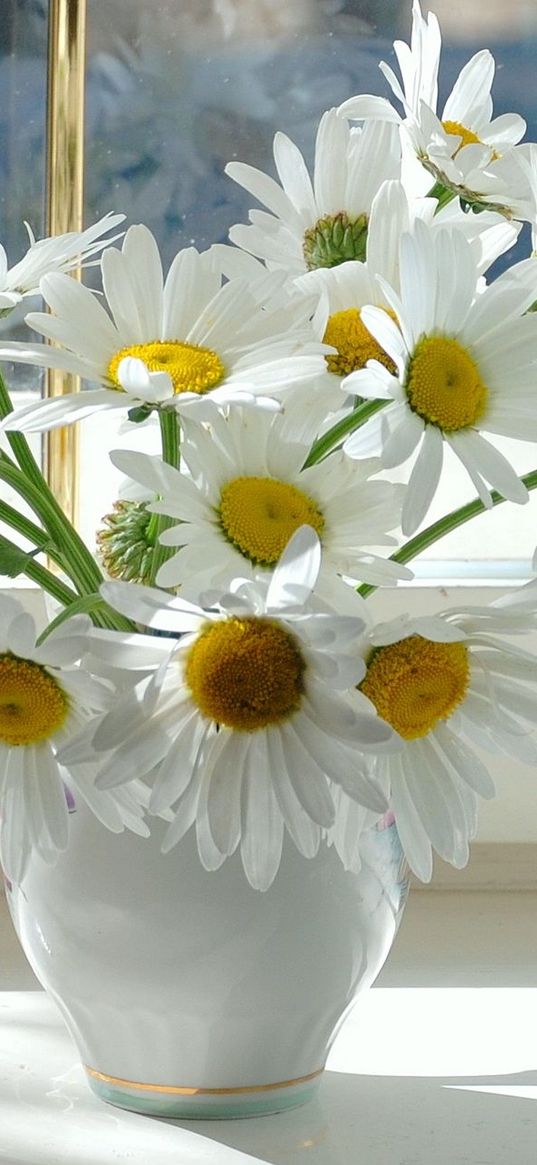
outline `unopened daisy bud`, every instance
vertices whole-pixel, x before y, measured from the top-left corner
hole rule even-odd
[[[365,261],[368,224],[368,216],[363,213],[352,219],[345,211],[332,216],[328,215],[319,219],[313,226],[305,231],[303,246],[304,259],[308,270],[324,267],[330,268],[350,260]]]
[[[148,510],[148,503],[128,500],[118,500],[113,505],[112,511],[103,518],[103,528],[99,530],[96,537],[98,554],[103,567],[110,577],[124,581],[149,584],[152,577],[152,567],[155,541],[153,530],[155,523],[154,517]]]

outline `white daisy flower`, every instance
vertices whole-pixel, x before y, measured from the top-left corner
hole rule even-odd
[[[381,290],[399,325],[386,312],[370,306],[360,314],[365,325],[394,363],[396,373],[374,360],[342,381],[343,391],[390,402],[382,413],[383,436],[382,463],[386,468],[400,464],[418,450],[404,502],[402,526],[405,536],[414,532],[424,518],[435,494],[442,468],[444,442],[448,444],[460,460],[485,505],[492,505],[487,482],[513,503],[527,502],[527,490],[506,458],[481,433],[486,432],[532,441],[537,440],[537,410],[535,404],[535,364],[537,360],[537,320],[533,314],[523,315],[535,298],[536,275],[535,260],[529,259],[514,266],[476,297],[477,269],[470,245],[459,233],[451,230],[432,231],[418,220],[412,233],[402,235],[400,255],[400,294],[379,278]],[[361,455],[361,432],[349,437],[343,447],[349,455]]]
[[[5,250],[0,244],[0,315],[8,312],[27,296],[39,294],[39,287],[42,277],[51,272],[57,271],[66,272],[76,267],[93,265],[86,261],[120,236],[103,238],[102,236],[123,222],[126,215],[109,213],[85,230],[36,240],[29,225],[25,223],[31,244],[24,257],[10,269]]]
[[[160,459],[128,451],[116,451],[110,456],[115,466],[160,498],[147,509],[179,521],[161,534],[161,542],[176,552],[159,568],[156,583],[165,588],[181,586],[181,595],[191,601],[209,587],[226,588],[236,576],[253,579],[260,573],[273,571],[291,536],[301,525],[310,525],[319,536],[324,553],[317,587],[327,599],[338,575],[382,585],[413,576],[406,569],[372,552],[371,547],[398,545],[387,532],[398,527],[405,486],[370,479],[379,468],[379,461],[356,463],[339,451],[319,465],[302,469],[309,448],[294,439],[293,410],[274,416],[255,410],[235,410],[228,418],[218,417],[208,429],[192,422],[185,423],[181,452],[191,476],[163,464]]]
[[[77,766],[68,773],[58,760],[57,750],[96,713],[107,708],[113,695],[113,689],[82,666],[74,666],[86,651],[91,623],[87,615],[75,616],[52,632],[41,646],[37,645],[34,621],[16,600],[0,595],[0,846],[3,867],[11,881],[21,881],[32,847],[49,863],[68,845],[68,790],[76,797],[81,796],[104,825],[116,832],[127,826],[145,835],[148,831],[142,820],[144,793],[139,782],[131,783],[120,798],[98,790],[94,787],[95,767]]]
[[[214,406],[240,402],[274,405],[272,394],[311,382],[324,373],[323,346],[314,341],[310,327],[305,325],[302,305],[287,313],[284,333],[275,330],[270,312],[259,305],[243,279],[231,280],[222,287],[221,276],[212,269],[210,261],[191,247],[178,253],[164,283],[158,247],[149,229],[139,225],[128,229],[121,251],[109,247],[102,256],[103,284],[111,315],[91,291],[63,274],[47,275],[41,282],[41,293],[54,314],[30,313],[26,323],[61,347],[15,343],[0,346],[0,359],[64,369],[101,384],[100,388],[41,401],[17,410],[5,421],[5,428],[38,432],[71,423],[102,409],[169,408],[198,415],[213,414]],[[276,326],[282,325],[282,313],[276,313]]]
[[[401,71],[402,85],[389,65],[382,61],[380,67],[395,96],[402,104],[405,116],[403,120],[387,100],[369,95],[360,95],[343,102],[339,114],[352,119],[379,119],[402,124],[418,159],[436,180],[468,199],[500,204],[504,210],[513,210],[513,183],[521,185],[522,176],[512,148],[521,140],[527,125],[520,115],[511,113],[492,119],[491,89],[495,70],[495,60],[487,49],[476,53],[461,71],[439,117],[437,113],[438,80],[441,46],[441,35],[436,15],[429,13],[427,21],[423,18],[418,0],[414,0],[411,45],[396,40],[394,47]]]
[[[368,636],[367,673],[359,688],[406,742],[400,753],[371,758],[372,775],[383,785],[396,819],[399,835],[411,868],[425,882],[432,874],[432,849],[457,868],[467,864],[469,843],[476,831],[478,796],[489,798],[494,795],[494,784],[476,749],[515,758],[535,767],[537,763],[537,741],[534,731],[537,721],[537,657],[501,637],[527,634],[528,626],[536,626],[537,586],[533,583],[485,608],[466,606],[449,609],[433,617],[399,619],[372,628]],[[343,806],[339,834],[342,851],[345,816]],[[352,835],[349,831],[347,861],[352,862]]]
[[[96,782],[99,788],[112,788],[130,780],[134,765],[140,776],[152,774],[151,812],[162,812],[173,806],[176,813],[163,842],[165,852],[172,848],[195,822],[200,858],[206,869],[216,869],[239,845],[245,873],[252,886],[264,890],[270,886],[279,868],[285,828],[303,856],[312,857],[318,849],[322,830],[335,820],[331,785],[342,785],[349,795],[380,814],[387,805],[366,774],[363,754],[399,747],[399,739],[355,688],[366,672],[358,647],[364,620],[316,610],[310,599],[320,565],[320,543],[311,528],[301,528],[292,538],[269,583],[238,579],[209,611],[149,588],[110,582],[103,585],[103,593],[117,609],[128,610],[141,625],[187,636],[168,648],[152,678],[146,678],[104,718],[92,740],[96,752],[112,749]],[[94,632],[92,650],[113,657],[116,642],[121,652],[121,635]],[[77,757],[76,744],[67,753]]]
[[[375,194],[383,180],[400,177],[401,155],[397,128],[390,124],[366,126],[363,130],[350,130],[334,108],[323,115],[317,132],[313,181],[310,177],[303,157],[295,144],[284,133],[277,133],[274,140],[274,158],[281,185],[269,176],[249,165],[233,161],[226,168],[226,173],[259,200],[269,211],[250,211],[250,226],[235,225],[229,233],[230,239],[238,246],[264,260],[270,268],[280,268],[294,275],[318,267],[330,267],[365,256],[369,215]]]
[[[437,213],[438,201],[432,198],[409,199],[402,184],[396,180],[383,183],[372,204],[368,233],[367,256],[364,262],[358,260],[330,269],[317,269],[295,279],[295,287],[300,291],[317,297],[314,325],[320,338],[334,350],[326,356],[327,369],[340,384],[342,378],[364,367],[370,359],[379,361],[395,374],[395,364],[364,324],[360,312],[367,304],[383,308],[394,319],[394,313],[384,296],[378,275],[399,293],[400,289],[400,243],[403,232],[411,230],[417,221],[424,221],[433,232],[446,226],[459,230],[468,241],[475,261],[477,275],[482,275],[496,259],[515,243],[520,229],[494,213],[465,214],[458,205],[450,204]]]

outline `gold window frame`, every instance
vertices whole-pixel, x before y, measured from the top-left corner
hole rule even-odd
[[[86,30],[87,0],[49,0],[47,73],[46,188],[46,235],[55,235],[82,229],[84,212],[84,118]],[[43,451],[45,471],[49,485],[67,516],[76,524],[78,513],[78,487],[79,463],[78,426],[72,425],[50,431],[45,437]],[[56,370],[48,370],[45,383],[45,396],[54,397],[80,390],[80,379],[74,375]]]

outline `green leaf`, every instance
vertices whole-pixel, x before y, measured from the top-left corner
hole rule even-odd
[[[152,411],[152,407],[147,405],[132,407],[128,412],[128,419],[133,423],[142,423],[149,417]]]
[[[79,614],[89,614],[106,609],[107,605],[99,594],[94,594],[82,596],[65,607],[48,625],[39,637],[38,644],[41,644],[48,636],[53,631],[67,620],[72,617]]]
[[[106,626],[110,629],[127,631],[131,632],[136,630],[135,625],[129,620],[115,612],[102,597],[99,593],[84,595],[69,603],[51,622],[41,634],[38,640],[38,645],[45,641],[49,634],[71,617],[80,614],[89,614],[97,625]]]
[[[4,575],[10,578],[15,578],[24,573],[28,565],[41,550],[39,547],[31,551],[26,551],[14,546],[0,546],[0,575]]]

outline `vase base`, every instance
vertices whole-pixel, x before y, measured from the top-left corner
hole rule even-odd
[[[225,1088],[201,1088],[183,1086],[147,1084],[114,1077],[85,1066],[89,1084],[95,1094],[102,1100],[117,1107],[148,1115],[181,1119],[237,1119],[272,1114],[302,1105],[313,1097],[319,1086],[323,1069],[298,1078],[268,1084]]]

